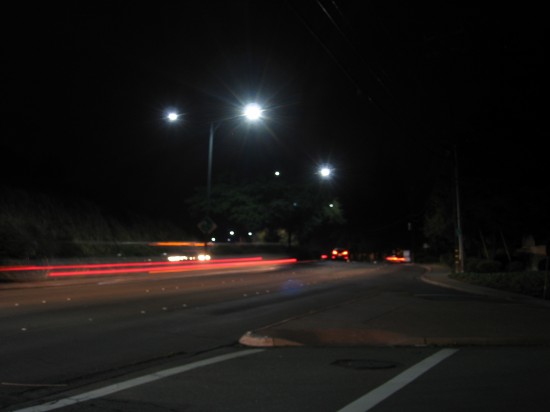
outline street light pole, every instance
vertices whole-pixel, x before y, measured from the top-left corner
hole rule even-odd
[[[205,215],[205,222],[209,222],[211,191],[212,160],[213,152],[213,145],[215,129],[215,125],[213,121],[210,124],[209,142],[208,151],[208,159],[207,182],[207,201]],[[209,230],[206,230],[203,232],[204,236],[204,251],[205,255],[208,255],[208,240]]]
[[[215,130],[215,126],[214,122],[211,122],[210,127],[208,157],[207,183],[207,196],[206,215],[208,218],[210,211],[211,186],[212,165],[213,147],[214,136]]]
[[[215,133],[216,130],[223,121],[222,119],[217,121],[212,121],[210,124],[208,154],[207,185],[207,192],[205,218],[199,223],[199,227],[205,236],[204,248],[207,253],[207,240],[208,234],[214,230],[216,226],[214,222],[209,217],[211,209],[211,189],[213,154],[213,149]],[[251,121],[255,121],[261,118],[263,110],[258,104],[250,104],[245,106],[241,115]],[[168,120],[172,122],[176,121],[181,116],[176,113],[172,112],[167,115]]]
[[[210,124],[208,156],[207,186],[207,197],[206,216],[208,219],[211,205],[211,189],[213,148],[215,132],[217,128],[223,120],[213,121]],[[242,116],[246,117],[250,121],[255,121],[261,118],[263,110],[259,105],[253,103],[249,104],[243,109]]]
[[[458,248],[458,266],[455,270],[459,273],[464,273],[464,257],[463,240],[461,219],[460,200],[459,188],[458,167],[458,157],[456,145],[454,146],[455,168],[455,190],[456,212],[456,220]]]

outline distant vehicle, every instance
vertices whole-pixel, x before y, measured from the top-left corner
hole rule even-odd
[[[398,249],[391,255],[385,257],[385,260],[390,263],[400,263],[411,262],[411,255],[410,250],[402,250]]]
[[[176,254],[172,254],[168,255],[169,254],[165,253],[163,254],[166,259],[171,262],[192,261],[196,260],[197,261],[207,261],[211,260],[211,256],[208,254],[201,253],[195,254],[195,253],[183,255]]]
[[[392,255],[385,257],[385,259],[387,262],[394,263],[401,263],[406,261],[404,257],[400,256]]]
[[[340,260],[348,262],[350,257],[349,254],[349,250],[344,248],[334,248],[331,253],[331,257],[330,255],[331,260]]]

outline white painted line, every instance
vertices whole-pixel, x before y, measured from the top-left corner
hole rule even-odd
[[[339,412],[366,412],[376,405],[396,392],[442,361],[457,352],[459,349],[442,349],[434,354],[413,366],[372,391],[359,398],[338,411]]]
[[[40,412],[47,411],[102,397],[124,390],[165,378],[174,375],[228,360],[250,355],[266,350],[264,349],[251,349],[234,353],[222,355],[188,364],[157,372],[118,383],[67,398],[13,411],[14,412]]]

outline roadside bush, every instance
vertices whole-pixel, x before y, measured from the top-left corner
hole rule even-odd
[[[503,266],[501,262],[495,260],[491,260],[478,258],[472,257],[474,258],[467,258],[465,262],[464,270],[467,272],[483,273],[487,273],[498,272],[502,270]]]
[[[478,266],[482,259],[478,258],[471,257],[471,258],[466,258],[464,268],[465,272],[478,272]]]
[[[29,261],[64,258],[107,257],[120,255],[129,256],[146,256],[159,252],[148,246],[148,241],[175,240],[185,238],[185,234],[174,225],[164,221],[155,221],[138,216],[133,216],[130,222],[121,223],[113,218],[104,215],[100,209],[94,205],[78,199],[59,199],[44,194],[32,193],[0,186],[0,262]]]
[[[546,257],[545,257],[538,262],[537,267],[539,271],[545,271],[550,269],[550,258]]]
[[[478,263],[476,267],[476,271],[480,273],[491,273],[500,271],[502,269],[502,265],[501,262],[493,260],[483,260],[479,262]]]
[[[524,262],[518,261],[511,261],[507,266],[507,271],[510,272],[521,272],[525,270],[526,268],[526,266]]]
[[[536,271],[528,271],[526,272],[506,272],[484,273],[473,273],[469,272],[461,273],[453,273],[449,277],[469,283],[500,290],[527,295],[539,298],[543,297],[546,272]]]

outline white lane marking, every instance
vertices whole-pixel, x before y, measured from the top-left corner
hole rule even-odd
[[[260,352],[265,351],[265,349],[252,349],[223,355],[164,370],[118,383],[94,390],[77,395],[43,404],[20,409],[12,412],[40,412],[47,411],[102,397],[124,390],[165,378],[174,375],[217,363],[236,358],[251,355]]]
[[[354,401],[337,412],[366,412],[379,403],[393,394],[445,359],[458,351],[458,349],[442,349],[434,354],[396,376],[384,384],[375,389]]]

